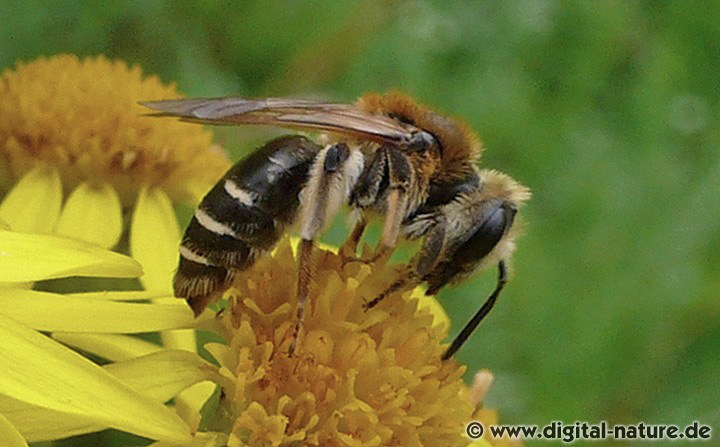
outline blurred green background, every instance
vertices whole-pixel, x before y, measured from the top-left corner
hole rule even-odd
[[[65,52],[87,55],[104,54],[141,65],[146,73],[156,73],[189,96],[256,96],[311,95],[349,102],[366,91],[402,90],[442,111],[465,118],[487,143],[481,166],[503,170],[533,189],[534,196],[523,212],[526,228],[513,263],[514,275],[496,308],[457,356],[472,371],[487,367],[497,375],[487,405],[499,408],[503,422],[533,424],[575,420],[685,424],[696,420],[714,426],[714,438],[720,439],[720,131],[720,3],[709,1],[606,1],[602,2],[525,0],[470,2],[415,1],[314,1],[190,2],[63,1],[15,2],[0,0],[0,68],[12,68],[16,61]],[[493,287],[495,271],[440,293],[457,331]],[[267,136],[268,129],[220,129],[216,134],[236,160]],[[348,229],[337,224],[325,238],[337,242]],[[121,444],[128,439],[107,436],[108,444]]]

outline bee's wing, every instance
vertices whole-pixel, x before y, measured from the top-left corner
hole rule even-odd
[[[398,144],[407,144],[416,128],[386,116],[367,113],[351,105],[298,99],[270,98],[257,100],[238,98],[208,98],[206,99],[187,99],[145,102],[140,103],[159,112],[155,116],[176,116],[188,121],[209,124],[260,124],[299,129],[330,131],[373,140]]]

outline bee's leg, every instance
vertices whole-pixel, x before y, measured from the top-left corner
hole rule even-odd
[[[427,235],[419,252],[414,261],[399,274],[398,279],[371,300],[364,304],[364,308],[369,309],[375,306],[389,295],[398,291],[413,288],[421,283],[425,275],[429,273],[437,263],[444,248],[445,244],[445,237],[446,221],[445,217],[441,215],[436,218],[435,222],[427,233]]]
[[[452,280],[477,268],[503,240],[501,249],[496,251],[495,255],[499,261],[500,275],[497,287],[456,339],[442,358],[446,359],[453,355],[492,308],[506,281],[506,270],[503,257],[511,245],[509,238],[505,238],[513,222],[516,210],[513,205],[499,198],[485,198],[481,192],[477,191],[466,196],[466,200],[456,202],[443,209],[443,214],[437,217],[427,233],[421,249],[406,272],[376,297],[365,305],[366,309],[372,307],[393,292],[418,285],[424,281],[428,281],[427,295],[433,295]],[[452,228],[448,225],[453,222]]]
[[[376,205],[379,196],[383,194],[388,186],[388,152],[386,148],[382,148],[372,153],[362,174],[359,178],[352,192],[351,199],[351,205],[354,209],[354,227],[352,233],[343,245],[341,252],[346,262],[356,262],[369,263],[370,259],[364,259],[356,254],[358,244],[367,224],[364,210],[371,209]]]
[[[357,260],[356,255],[358,245],[367,226],[367,221],[364,216],[360,215],[355,221],[352,232],[341,246],[339,252],[345,261],[352,261]]]
[[[409,272],[402,276],[386,290],[368,304],[374,305],[390,293],[426,281],[428,285],[426,295],[432,295],[451,282],[478,269],[497,264],[499,269],[498,283],[493,292],[453,342],[442,358],[448,359],[460,348],[480,322],[491,310],[507,280],[506,262],[514,248],[512,227],[518,207],[529,197],[529,191],[507,176],[491,171],[480,171],[478,184],[474,180],[453,188],[456,192],[449,201],[445,200],[443,204],[413,218],[403,226],[407,236],[411,238],[425,236],[422,248],[408,268]],[[438,195],[448,191],[439,190]],[[434,202],[432,196],[428,202]]]
[[[297,341],[303,322],[305,308],[312,280],[313,240],[331,221],[341,206],[347,202],[354,187],[364,167],[364,160],[361,152],[351,150],[345,143],[327,145],[317,156],[309,173],[308,183],[300,194],[301,209],[299,213],[300,235],[302,240],[300,250],[297,289],[297,302],[296,323],[289,349],[289,355],[293,354],[297,345]]]
[[[479,324],[488,314],[493,308],[500,293],[507,282],[507,269],[504,261],[498,262],[498,278],[496,286],[491,294],[476,313],[455,338],[448,349],[442,356],[442,360],[446,360],[453,356],[469,337]]]
[[[413,286],[418,284],[422,281],[417,281],[417,278],[413,276],[411,271],[406,271],[408,272],[401,273],[398,279],[371,300],[363,304],[363,309],[368,310],[374,307],[391,294]]]
[[[309,291],[313,268],[312,263],[313,241],[303,239],[301,243],[299,262],[297,290],[297,297],[296,322],[288,351],[289,355],[292,356],[296,349],[299,333],[303,323],[305,308]]]
[[[407,156],[395,148],[387,148],[387,159],[389,182],[389,190],[387,197],[385,216],[381,239],[373,255],[367,262],[375,262],[389,258],[395,247],[408,207],[408,191],[413,180],[413,172]]]

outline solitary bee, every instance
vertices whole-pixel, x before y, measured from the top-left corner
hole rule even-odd
[[[311,264],[313,241],[326,228],[343,204],[350,204],[358,219],[348,241],[355,248],[372,213],[384,215],[381,239],[373,256],[374,260],[390,254],[400,236],[410,239],[423,238],[421,247],[398,280],[365,305],[369,309],[390,293],[427,282],[427,294],[433,294],[449,283],[488,266],[497,264],[499,272],[496,288],[443,355],[444,360],[453,355],[492,308],[507,279],[506,261],[515,249],[513,224],[517,211],[530,195],[529,190],[504,174],[493,170],[481,170],[475,165],[482,148],[479,139],[464,123],[438,114],[396,91],[384,95],[367,93],[353,105],[295,99],[271,98],[258,100],[234,98],[171,100],[143,103],[161,116],[172,116],[203,124],[260,124],[325,133],[317,142],[300,135],[289,135],[272,140],[232,167],[203,199],[185,233],[180,246],[180,263],[173,283],[176,296],[185,297],[196,315],[229,288],[235,275],[253,264],[257,257],[272,249],[288,226],[297,223],[301,239],[297,293],[297,322],[289,351],[293,353],[302,322],[312,274]]]

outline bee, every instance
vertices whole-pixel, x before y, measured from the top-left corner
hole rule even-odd
[[[296,324],[289,351],[292,356],[301,327],[312,276],[311,262],[314,242],[344,204],[351,206],[357,219],[348,242],[354,251],[372,214],[381,214],[385,220],[373,260],[389,255],[400,238],[422,239],[421,246],[397,280],[364,306],[370,309],[390,293],[427,283],[427,294],[435,294],[446,285],[457,281],[473,272],[497,264],[498,277],[495,289],[445,352],[443,359],[452,357],[494,305],[507,280],[507,261],[515,247],[515,215],[530,195],[529,190],[505,174],[476,166],[483,146],[478,138],[464,122],[440,114],[395,91],[383,95],[370,92],[352,104],[281,98],[254,99],[234,98],[191,99],[143,102],[159,116],[172,116],[194,123],[234,125],[255,124],[324,133],[315,141],[301,135],[288,135],[270,141],[233,166],[202,200],[185,232],[180,247],[180,262],[174,281],[175,295],[186,299],[196,315],[228,289],[237,273],[250,267],[257,258],[270,251],[289,226],[296,225],[301,239],[298,271]]]

